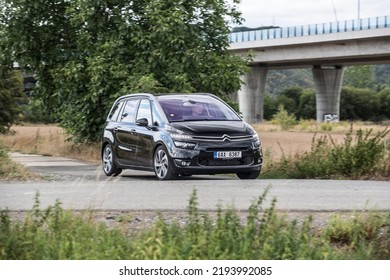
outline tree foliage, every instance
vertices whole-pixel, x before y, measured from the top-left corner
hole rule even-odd
[[[26,97],[24,93],[23,86],[23,78],[20,71],[14,70],[0,75],[0,133],[6,133],[10,131],[12,125],[20,119],[21,115],[21,105],[26,102]]]
[[[364,89],[349,87],[343,87],[340,98],[340,114],[341,118],[351,120],[378,120],[378,114],[380,105],[379,102],[379,95],[373,91],[369,89]]]
[[[372,90],[350,87],[343,87],[340,96],[340,116],[342,120],[382,121],[390,118],[390,88],[388,87],[383,89],[378,93]],[[299,119],[315,119],[316,115],[316,98],[314,89],[306,89],[298,87],[291,87],[282,92],[278,97],[266,96],[264,102],[265,118],[269,120],[275,117],[278,107],[282,105],[287,112],[294,115]]]
[[[374,70],[373,66],[371,65],[364,65],[360,66],[346,67],[344,72],[343,85],[346,86],[364,89],[364,88],[371,89],[375,89]]]
[[[136,92],[186,92],[199,91],[215,93],[222,96],[239,89],[240,85],[239,76],[246,71],[246,61],[231,54],[227,51],[228,43],[229,24],[236,24],[242,21],[236,7],[240,1],[236,0],[230,5],[223,0],[206,1],[202,0],[137,0],[133,1],[117,0],[7,0],[2,0],[7,28],[8,46],[12,48],[15,59],[24,67],[28,67],[36,74],[37,86],[32,96],[41,100],[49,110],[53,110],[64,127],[78,141],[98,139],[101,126],[114,99],[121,95]]]

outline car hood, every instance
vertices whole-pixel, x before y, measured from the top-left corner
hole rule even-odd
[[[184,132],[189,134],[206,135],[221,135],[225,134],[234,135],[253,135],[253,130],[245,122],[241,121],[190,121],[186,122],[180,122],[170,123],[171,126]]]

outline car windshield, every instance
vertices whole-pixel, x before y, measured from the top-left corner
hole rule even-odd
[[[219,100],[211,96],[203,95],[174,95],[160,96],[157,98],[169,122],[192,121],[202,121],[204,120],[221,121],[231,120],[236,121],[240,120],[239,116],[234,111]]]

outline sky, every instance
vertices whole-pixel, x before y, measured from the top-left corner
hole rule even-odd
[[[305,25],[317,23],[340,21],[354,19],[358,19],[358,11],[360,10],[360,18],[364,18],[380,16],[390,16],[390,0],[241,0],[241,4],[237,7],[242,12],[242,16],[245,20],[242,25],[253,28],[257,27],[273,25],[283,27]],[[360,9],[358,8],[360,2]]]

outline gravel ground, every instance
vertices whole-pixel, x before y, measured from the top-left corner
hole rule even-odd
[[[100,211],[84,212],[85,215],[91,213],[94,221],[98,223],[102,223],[106,224],[108,228],[123,228],[130,231],[139,232],[152,227],[158,219],[158,217],[162,217],[165,222],[170,223],[175,221],[184,226],[188,220],[188,213],[185,211],[164,211],[160,212],[152,211],[123,211],[114,210],[110,211]],[[296,219],[299,225],[308,215],[313,217],[312,224],[314,228],[322,228],[327,225],[330,217],[336,213],[333,212],[278,212],[278,215],[283,216],[290,220]],[[26,215],[30,213],[30,211],[9,211],[8,213],[13,221],[23,221]],[[215,220],[217,216],[217,212],[213,211],[201,212],[198,213],[202,216],[207,216],[213,220]],[[354,213],[350,212],[337,212],[338,215],[346,219],[354,217]],[[238,213],[240,217],[242,224],[245,224],[248,213],[247,211],[242,211]],[[82,214],[83,212],[79,211],[73,211],[77,214]]]

